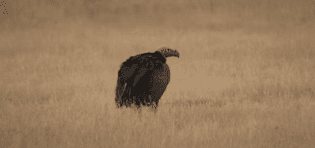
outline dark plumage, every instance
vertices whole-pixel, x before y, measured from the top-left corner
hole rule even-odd
[[[170,80],[170,71],[168,66],[166,63],[166,58],[174,56],[179,58],[179,53],[175,50],[164,47],[153,53],[145,53],[133,56],[128,59],[122,64],[118,73],[118,78],[116,90],[116,95],[115,100],[118,107],[124,106],[129,107],[133,104],[138,108],[142,105],[149,106],[156,108],[160,99],[162,96]]]

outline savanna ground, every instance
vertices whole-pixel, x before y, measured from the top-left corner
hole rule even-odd
[[[233,0],[161,1],[134,1],[127,3],[123,1],[67,1],[45,1],[39,2],[25,0],[10,2],[14,16],[1,23],[0,66],[0,148],[19,147],[41,148],[72,147],[76,148],[109,147],[137,147],[222,148],[281,148],[311,148],[315,146],[315,27],[315,3],[311,1],[263,0]],[[144,107],[140,113],[128,108],[116,108],[114,102],[114,93],[119,65],[130,56],[145,52],[151,52],[162,46],[166,46],[176,49],[180,52],[181,58],[169,58],[167,62],[171,70],[171,81],[161,100],[156,114]]]

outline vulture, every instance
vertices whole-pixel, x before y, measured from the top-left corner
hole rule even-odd
[[[116,91],[115,101],[118,108],[123,106],[128,107],[135,105],[138,109],[142,106],[150,106],[155,109],[158,105],[159,101],[163,94],[170,80],[170,71],[169,67],[166,63],[166,58],[171,57],[179,57],[178,51],[169,48],[163,47],[153,53],[150,52],[132,56],[124,62],[122,64],[118,73],[118,78],[117,82]]]

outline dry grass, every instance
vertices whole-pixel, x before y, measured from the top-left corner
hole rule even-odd
[[[0,33],[0,147],[76,147],[190,147],[224,147],[260,148],[271,147],[291,147],[310,148],[315,146],[315,49],[314,37],[315,30],[312,26],[313,19],[300,25],[295,24],[296,20],[290,18],[291,26],[280,27],[286,22],[277,23],[263,19],[270,14],[264,8],[257,4],[254,9],[246,9],[258,16],[259,12],[267,12],[255,21],[237,22],[242,25],[230,26],[232,18],[227,21],[219,15],[233,7],[227,5],[223,12],[207,12],[201,5],[195,5],[200,11],[190,14],[190,20],[200,15],[203,21],[207,15],[212,14],[212,20],[203,22],[199,26],[194,23],[172,27],[172,19],[176,18],[176,12],[168,12],[175,15],[168,17],[162,16],[164,23],[151,27],[142,22],[125,29],[129,24],[114,26],[115,22],[101,24],[95,15],[93,21],[85,18],[79,19],[64,20],[38,28],[25,29],[21,28]],[[129,56],[144,52],[152,51],[164,45],[178,49],[181,55],[179,59],[167,59],[171,70],[171,81],[161,101],[157,114],[150,112],[148,108],[143,108],[140,114],[131,109],[117,109],[114,104],[114,93],[119,65]],[[300,8],[295,18],[305,18],[304,9]],[[128,21],[127,17],[120,17],[119,23]],[[189,6],[182,2],[179,8],[185,8]],[[262,19],[265,24],[254,24]],[[237,16],[229,16],[237,21]],[[173,20],[174,24],[180,24],[177,20]],[[47,8],[56,10],[47,4]],[[148,7],[155,7],[152,2]],[[287,9],[294,8],[288,4]],[[125,16],[121,14],[114,14],[118,16]],[[65,11],[66,7],[59,10]]]

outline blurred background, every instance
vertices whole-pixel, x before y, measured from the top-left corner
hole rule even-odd
[[[170,27],[175,29],[220,30],[233,30],[242,27],[248,27],[251,29],[259,30],[255,28],[265,29],[269,27],[288,28],[312,23],[314,16],[314,1],[308,0],[302,0],[298,1],[292,0],[238,0],[198,0],[194,1],[188,0],[169,0],[171,1],[161,0],[156,1],[150,0],[146,1],[142,0],[123,1],[121,0],[108,0],[104,1],[98,0],[71,0],[67,1],[59,0],[38,1],[24,0],[18,0],[10,2],[14,16],[12,20],[7,22],[7,29],[14,29],[18,28],[22,29],[33,28],[40,28],[60,22],[72,20],[80,20],[91,21],[99,24],[126,28],[147,27],[151,28],[156,27]]]

